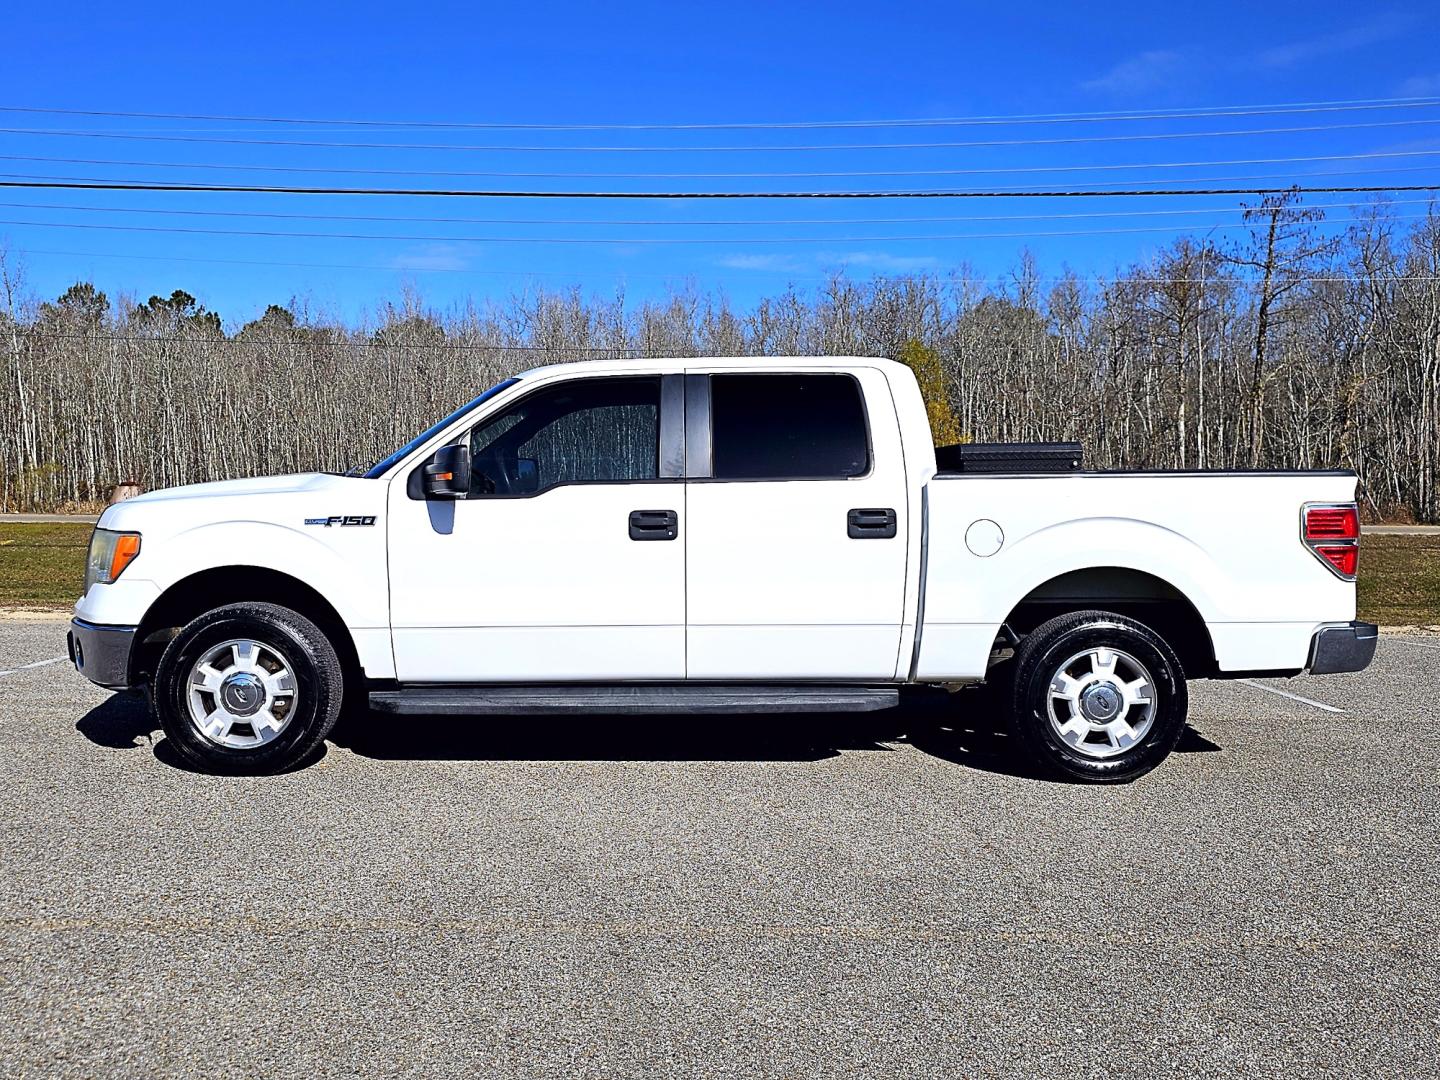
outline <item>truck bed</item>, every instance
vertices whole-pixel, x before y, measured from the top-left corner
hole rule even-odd
[[[1053,595],[1067,586],[1067,575],[1124,571],[1171,584],[1207,623],[1219,672],[1303,669],[1313,632],[1322,625],[1355,619],[1354,584],[1339,578],[1300,540],[1300,514],[1305,503],[1346,503],[1354,500],[1355,474],[1349,471],[1138,471],[1050,473],[937,473],[926,486],[922,636],[915,668],[918,678],[981,678],[996,636],[1020,599]]]

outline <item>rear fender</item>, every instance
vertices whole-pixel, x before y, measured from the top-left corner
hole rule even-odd
[[[1225,606],[1226,577],[1201,547],[1174,531],[1144,520],[1114,517],[1092,517],[1055,524],[1006,542],[1000,551],[989,558],[976,557],[962,544],[938,551],[932,546],[927,572],[925,617],[916,677],[923,680],[984,678],[997,633],[1015,606],[1043,584],[1068,573],[1095,568],[1116,568],[1144,573],[1170,585],[1191,603],[1208,625]]]

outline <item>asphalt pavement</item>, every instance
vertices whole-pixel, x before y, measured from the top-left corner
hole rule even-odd
[[[1192,726],[1173,759],[1129,787],[1077,787],[1030,777],[980,694],[961,694],[946,708],[851,718],[625,721],[367,719],[346,726],[315,765],[277,778],[218,778],[182,770],[138,700],[94,689],[63,662],[64,621],[0,621],[0,1069],[4,1077],[785,1076],[1435,1075],[1440,1066],[1440,637],[1383,638],[1373,668],[1356,676],[1192,685]]]

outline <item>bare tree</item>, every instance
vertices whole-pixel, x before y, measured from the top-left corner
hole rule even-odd
[[[15,264],[0,251],[0,507],[39,510],[103,501],[113,483],[131,478],[151,487],[251,474],[352,467],[373,461],[501,377],[539,364],[634,355],[855,353],[920,358],[932,412],[957,439],[1079,439],[1097,467],[1348,467],[1358,470],[1364,504],[1373,513],[1440,521],[1440,213],[1402,230],[1381,203],[1340,237],[1327,237],[1317,215],[1288,194],[1251,208],[1249,243],[1223,254],[1203,238],[1182,238],[1141,263],[1092,282],[1066,272],[1047,282],[1028,255],[999,286],[968,270],[864,280],[833,276],[810,295],[791,287],[742,311],[688,286],[642,303],[572,291],[530,290],[500,301],[436,310],[411,289],[354,326],[288,304],[274,304],[234,333],[184,289],[144,301],[106,296],[84,281],[44,304],[28,294]]]

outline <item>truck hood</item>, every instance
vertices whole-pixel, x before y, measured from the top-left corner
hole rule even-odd
[[[352,515],[370,516],[372,522],[384,513],[386,481],[316,473],[223,481],[175,487],[145,493],[107,508],[98,524],[107,528],[159,536],[219,523],[262,522],[298,529],[313,520]]]
[[[252,495],[275,495],[306,491],[320,493],[343,488],[358,478],[320,473],[299,474],[227,480],[159,489],[141,494],[126,501],[125,506],[186,499],[217,498]]]

